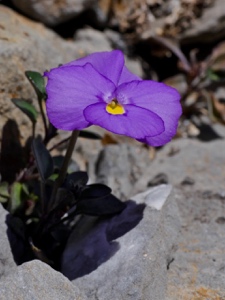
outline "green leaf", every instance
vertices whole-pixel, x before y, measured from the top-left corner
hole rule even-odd
[[[80,131],[79,136],[79,137],[91,139],[97,140],[101,140],[102,138],[103,137],[98,134],[93,132],[87,131]]]
[[[215,72],[211,69],[208,69],[206,75],[207,73],[208,78],[212,80],[213,81],[219,81],[220,80],[220,76]]]
[[[20,207],[22,201],[21,196],[23,188],[23,185],[21,183],[17,182],[16,182],[12,185],[11,192],[11,197],[10,208],[10,212],[13,213]]]
[[[122,202],[113,195],[111,194],[110,194],[102,198],[97,198],[83,199],[77,202],[76,207],[76,214],[83,214],[95,216],[105,216],[110,215],[117,214],[121,212],[125,209],[126,205],[124,202]]]
[[[65,187],[69,190],[74,189],[78,189],[82,188],[87,184],[88,180],[88,176],[86,172],[84,171],[78,171],[76,172],[75,172],[68,174],[66,178],[64,183]]]
[[[21,111],[27,115],[33,124],[36,123],[37,119],[38,113],[35,108],[32,104],[23,99],[19,99],[13,98],[12,101]]]
[[[53,174],[47,179],[54,181],[58,178],[59,174],[53,173],[55,174]]]
[[[37,138],[32,141],[32,148],[36,162],[38,170],[42,180],[44,181],[48,179],[53,173],[54,167],[53,160],[48,150],[47,150],[40,137]]]
[[[55,168],[60,169],[62,165],[64,160],[64,156],[63,155],[60,155],[52,157],[54,165]]]
[[[79,199],[92,199],[103,198],[111,194],[111,188],[103,184],[92,184],[85,186],[82,191],[80,195]]]
[[[25,74],[28,79],[32,85],[37,95],[39,100],[47,98],[46,97],[45,82],[43,76],[39,73],[35,71],[26,71]]]
[[[8,187],[9,187],[7,182],[1,182],[0,185],[0,203],[6,203],[8,200],[10,196],[9,194]]]

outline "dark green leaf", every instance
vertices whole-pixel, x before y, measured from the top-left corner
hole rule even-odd
[[[64,184],[65,186],[65,188],[69,189],[80,188],[86,185],[88,181],[88,176],[86,172],[82,171],[77,171],[79,172],[74,172],[68,175],[67,176]]]
[[[97,140],[101,140],[103,138],[98,134],[93,132],[87,131],[80,131],[80,132],[79,136],[83,138],[85,138]]]
[[[8,214],[6,218],[7,230],[7,235],[8,237],[15,262],[19,265],[25,262],[26,261],[34,259],[28,243],[26,233],[26,229],[25,225],[21,219],[17,217],[15,217],[11,214]]]
[[[39,138],[34,139],[32,144],[32,148],[36,162],[38,170],[40,174],[42,180],[44,181],[53,174],[53,162],[52,158],[50,154],[41,140],[41,138],[37,137]]]
[[[10,195],[9,194],[8,187],[9,187],[7,182],[1,182],[0,185],[0,203],[4,203],[8,201]]]
[[[126,205],[126,204],[122,202],[114,196],[110,194],[110,195],[107,196],[102,198],[94,199],[84,199],[80,201],[77,203],[77,207],[76,214],[84,214],[96,216],[103,216],[120,213],[121,212],[125,209]]]
[[[36,123],[37,119],[38,113],[35,108],[32,104],[23,99],[18,99],[14,98],[10,100],[24,113],[28,116],[32,123]]]
[[[28,79],[31,83],[33,87],[34,88],[39,100],[44,99],[45,99],[46,95],[45,86],[45,82],[43,76],[39,73],[35,71],[26,71],[25,74]]]
[[[64,156],[60,155],[52,157],[54,165],[55,168],[60,169],[62,165],[64,160]]]
[[[63,188],[59,188],[57,191],[56,198],[54,204],[54,210],[56,207],[60,208],[64,207],[70,203],[73,203],[74,201],[74,197],[73,193]]]
[[[79,198],[80,199],[89,199],[100,198],[108,196],[110,193],[111,195],[111,190],[108,186],[101,184],[93,184],[86,186],[82,191],[82,192]]]

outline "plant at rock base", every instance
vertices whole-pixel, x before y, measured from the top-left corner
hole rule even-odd
[[[28,139],[25,148],[18,144],[20,151],[15,154],[13,159],[23,161],[10,171],[4,160],[10,151],[14,154],[15,144],[15,136],[12,144],[14,149],[9,149],[10,142],[9,130],[4,129],[1,150],[1,168],[2,182],[0,182],[0,200],[10,213],[7,219],[11,244],[18,244],[18,248],[12,248],[16,262],[19,264],[36,257],[50,264],[56,269],[60,269],[60,258],[66,242],[71,232],[76,225],[75,217],[79,215],[89,215],[105,217],[120,213],[127,205],[111,194],[111,188],[101,184],[88,184],[88,175],[84,172],[76,172],[68,169],[75,143],[78,137],[100,139],[98,135],[82,130],[92,125],[98,125],[114,133],[128,136],[154,146],[160,146],[170,141],[175,134],[181,112],[180,97],[176,90],[161,83],[148,80],[142,80],[135,75],[129,72],[124,63],[124,56],[119,50],[109,52],[95,53],[44,73],[48,80],[46,90],[44,79],[38,72],[27,71],[26,75],[35,89],[45,132],[44,138],[35,135],[35,131],[38,113],[34,106],[25,100],[21,99],[12,99],[13,103],[24,113],[28,116],[32,123],[32,137]],[[52,157],[51,152],[58,144],[51,149],[47,150],[49,141],[57,135],[57,129],[73,131],[70,139],[65,157]],[[48,120],[46,117],[44,107],[46,101]],[[60,143],[68,141],[68,138]]]

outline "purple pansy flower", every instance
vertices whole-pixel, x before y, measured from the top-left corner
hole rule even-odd
[[[154,146],[160,146],[170,141],[175,134],[181,113],[180,96],[176,90],[162,83],[155,82],[150,80],[143,80],[129,71],[125,65],[123,53],[119,50],[115,50],[110,52],[104,52],[94,53],[85,57],[51,70],[44,75],[48,77],[46,89],[48,97],[47,102],[47,113],[50,121],[56,128],[64,130],[80,130],[92,125],[98,125],[114,133],[131,137]]]

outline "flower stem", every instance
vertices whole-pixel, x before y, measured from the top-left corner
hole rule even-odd
[[[62,184],[65,178],[70,160],[76,143],[77,139],[79,135],[79,131],[76,131],[76,130],[72,132],[67,150],[62,166],[60,170],[59,175],[54,184],[53,189],[49,203],[48,207],[48,211],[50,210],[56,196],[57,191],[58,189]]]
[[[48,130],[47,123],[45,115],[42,104],[42,99],[40,98],[38,102],[39,103],[39,107],[41,115],[43,122],[45,133],[45,137],[47,134]]]

